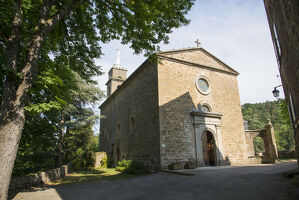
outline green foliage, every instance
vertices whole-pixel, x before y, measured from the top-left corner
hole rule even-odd
[[[104,156],[100,162],[101,166],[101,167],[108,168],[108,158],[106,154],[105,158]]]
[[[249,125],[249,129],[254,130],[263,129],[269,118],[274,126],[274,128],[276,139],[277,146],[278,150],[289,150],[294,149],[294,142],[293,133],[285,101],[284,99],[278,99],[280,100],[270,102],[268,101],[263,103],[249,104],[249,103],[242,105],[242,112],[244,120],[248,121]],[[255,148],[258,150],[263,150],[261,142],[258,138],[255,142]]]
[[[172,29],[187,25],[190,21],[184,17],[191,8],[195,0],[182,0],[178,1],[168,0],[140,1],[129,1],[125,0],[109,1],[104,1],[86,0],[77,5],[64,17],[60,19],[46,36],[44,41],[42,41],[42,49],[38,58],[38,71],[37,76],[44,76],[46,72],[53,70],[53,74],[63,73],[65,66],[79,74],[82,78],[88,82],[93,82],[92,77],[101,74],[100,67],[95,64],[94,59],[99,58],[102,54],[100,44],[107,43],[115,39],[121,40],[122,44],[130,44],[136,54],[144,52],[149,55],[159,50],[159,43],[163,42],[168,43],[169,39],[168,34],[172,32]],[[18,56],[17,69],[13,70],[10,66],[6,66],[7,51],[9,46],[8,41],[12,32],[13,19],[16,11],[15,1],[7,0],[0,0],[0,25],[1,29],[0,40],[0,68],[2,73],[0,73],[1,82],[0,89],[3,89],[2,82],[7,71],[13,71],[16,75],[20,73],[19,80],[23,79],[22,72],[27,56],[29,46],[34,35],[39,34],[43,35],[47,29],[42,29],[49,24],[41,22],[41,12],[45,9],[40,9],[49,1],[39,1],[27,0],[21,1],[22,17],[21,29],[19,47],[17,50]],[[46,14],[45,18],[50,21],[56,15],[64,10],[71,4],[76,4],[75,0],[65,0],[63,1],[51,1],[50,12]],[[53,84],[55,77],[43,80]]]
[[[84,150],[80,148],[79,148],[76,153],[76,158],[71,162],[72,168],[74,168],[76,170],[88,170],[93,168],[95,163],[94,155],[92,151]]]
[[[63,156],[62,164],[70,162],[77,157],[77,151],[80,147],[86,151],[98,152],[98,136],[94,135],[92,127],[99,117],[95,115],[92,109],[86,106],[97,103],[103,96],[102,91],[99,90],[94,83],[88,83],[82,79],[79,75],[71,70],[67,70],[69,74],[61,73],[56,74],[62,82],[40,81],[47,78],[41,77],[36,81],[31,89],[28,93],[29,101],[26,107],[26,120],[20,143],[13,174],[15,176],[38,171],[59,167],[58,157],[59,153]],[[62,145],[63,149],[60,153],[58,148],[59,138],[59,131],[63,127],[65,131],[62,136]],[[64,123],[61,123],[61,118],[63,112],[65,116]],[[79,166],[85,166],[81,162],[77,161]],[[45,73],[44,76],[53,76],[48,73]],[[42,103],[47,100],[50,103]]]
[[[55,109],[59,110],[61,109],[61,105],[57,102],[53,101],[48,102],[50,103],[43,103],[31,104],[30,106],[26,106],[25,109],[25,110],[30,112],[41,113],[46,111],[50,111],[51,109]]]
[[[99,138],[98,134],[94,135],[91,135],[89,141],[87,145],[87,149],[91,150],[89,151],[97,152],[99,149]]]
[[[102,158],[101,162],[100,162],[102,167],[107,168],[112,168],[113,166],[113,162],[106,154],[106,156]]]
[[[149,172],[149,171],[142,163],[135,161],[131,160],[127,160],[123,159],[123,160],[118,162],[118,166],[116,166],[116,170],[119,171],[131,174],[141,175],[142,174],[148,174]]]
[[[28,53],[32,53],[29,49],[33,43],[32,39],[39,35],[46,39],[40,43],[41,49],[34,57],[39,59],[29,64],[37,68],[29,72],[28,80],[35,80],[26,92],[25,105],[25,124],[18,152],[14,171],[14,175],[57,167],[57,156],[63,154],[63,163],[71,161],[80,153],[76,151],[81,148],[84,152],[95,151],[98,143],[93,136],[92,127],[99,118],[90,107],[101,99],[104,95],[97,87],[93,77],[102,74],[100,66],[96,65],[94,61],[102,55],[100,44],[107,43],[112,40],[119,39],[124,44],[130,43],[135,53],[143,53],[150,54],[159,50],[158,46],[160,42],[168,43],[168,35],[174,29],[189,23],[185,16],[193,4],[194,0],[171,1],[173,0],[135,1],[118,0],[114,1],[101,1],[87,0],[80,3],[50,29],[46,28],[47,24],[41,18],[44,4],[51,2],[49,11],[44,18],[49,21],[76,1],[72,0],[53,1],[31,0],[20,1],[22,10],[22,18],[20,28],[20,38],[16,49],[9,49],[10,45],[8,38],[15,38],[11,36],[17,1],[0,0],[0,102],[4,91],[3,82],[11,78],[17,87],[25,78],[23,72],[29,57]],[[11,54],[15,56],[16,70],[6,63]],[[79,167],[85,166],[84,162],[77,161]],[[58,149],[58,145],[62,142],[63,149]],[[50,30],[47,34],[44,30]],[[14,95],[13,91],[8,91]]]
[[[27,113],[24,127],[21,138],[13,171],[13,176],[19,176],[30,173],[52,169],[59,166],[56,165],[57,155],[57,148],[56,150],[57,142],[57,138],[53,133],[57,130],[54,124],[49,124],[49,121],[47,119],[38,115],[34,115]]]
[[[264,147],[264,143],[263,139],[259,137],[255,137],[253,143],[254,141],[254,148],[255,152],[263,152],[265,151]]]

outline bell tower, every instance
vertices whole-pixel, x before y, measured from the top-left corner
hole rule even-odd
[[[121,64],[120,63],[120,51],[117,49],[116,61],[114,65],[112,67],[108,73],[108,79],[109,77],[107,84],[106,82],[107,88],[107,97],[111,95],[126,79],[127,77],[127,70],[123,68]]]

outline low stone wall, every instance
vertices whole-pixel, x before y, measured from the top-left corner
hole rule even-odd
[[[101,162],[104,157],[108,157],[107,156],[106,152],[96,152],[95,155],[95,167],[100,167],[101,166]]]
[[[248,163],[251,164],[261,164],[262,162],[262,156],[249,156],[248,159]]]
[[[69,165],[63,165],[62,167],[50,170],[47,171],[34,174],[25,176],[23,177],[19,177],[11,179],[9,189],[10,190],[12,191],[17,190],[28,188],[35,186],[39,186],[45,184],[47,184],[67,175],[70,172]]]
[[[278,158],[296,158],[296,154],[295,150],[288,151],[286,150],[284,151],[278,151]]]

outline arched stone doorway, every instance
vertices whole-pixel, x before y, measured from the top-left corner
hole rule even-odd
[[[216,164],[216,146],[215,139],[213,135],[210,131],[206,131],[202,134],[202,138],[203,156],[203,161],[205,166],[215,166]]]

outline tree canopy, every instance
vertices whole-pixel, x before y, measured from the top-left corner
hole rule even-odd
[[[101,68],[95,64],[94,59],[100,57],[102,53],[99,42],[106,43],[114,39],[118,39],[124,44],[129,44],[136,54],[141,53],[149,54],[157,51],[160,42],[168,43],[168,35],[172,29],[189,23],[185,16],[193,4],[194,0],[68,0],[0,0],[0,98],[1,102],[0,115],[0,164],[1,168],[0,175],[0,199],[6,199],[8,186],[11,173],[21,135],[25,122],[25,105],[27,112],[38,112],[42,118],[49,112],[56,110],[67,112],[67,107],[72,98],[71,94],[64,92],[72,86],[73,81],[65,81],[72,77],[67,77],[69,72],[75,73],[86,83],[94,83],[93,76],[101,74]]]

